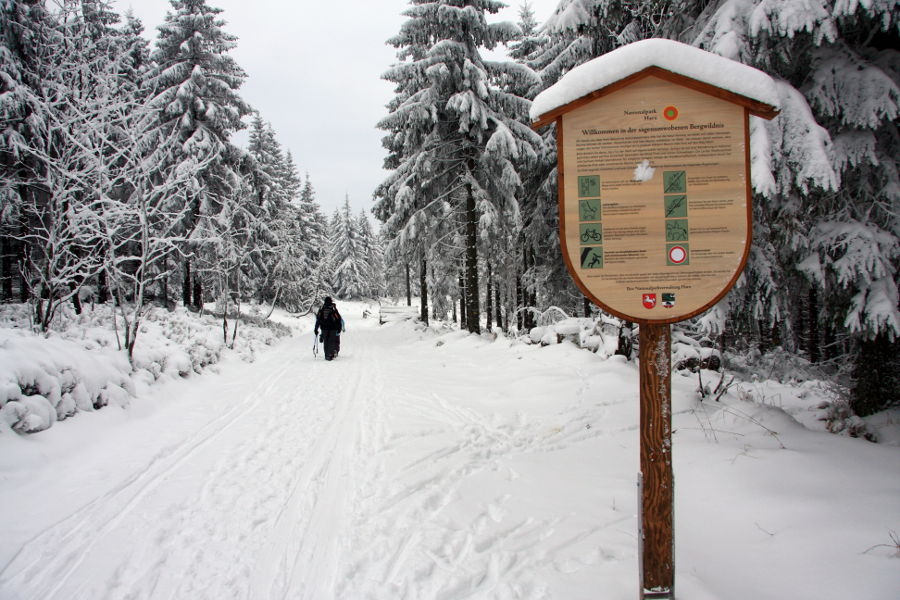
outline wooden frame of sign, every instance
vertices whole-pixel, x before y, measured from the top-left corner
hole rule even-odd
[[[536,129],[555,122],[557,126],[560,240],[566,267],[585,296],[608,313],[640,324],[640,464],[639,565],[642,600],[674,598],[674,485],[671,436],[671,341],[669,324],[691,318],[711,308],[733,287],[745,265],[749,253],[752,230],[749,117],[775,118],[777,111],[770,105],[653,65],[544,114],[531,125]]]
[[[749,254],[752,217],[749,154],[749,114],[770,118],[776,114],[771,106],[657,67],[651,67],[539,117],[533,128],[557,122],[560,239],[567,267],[583,294],[607,312],[633,322],[673,323],[698,315],[717,303],[733,287]]]

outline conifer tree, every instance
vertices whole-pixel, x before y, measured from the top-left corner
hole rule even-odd
[[[24,277],[17,277],[27,249],[25,242],[20,239],[27,227],[24,210],[38,192],[36,179],[45,166],[31,149],[42,134],[42,125],[46,120],[46,109],[39,92],[45,62],[42,58],[45,46],[51,42],[55,29],[41,0],[26,0],[19,2],[0,2],[0,131],[0,254],[0,275],[3,279],[2,294],[6,299],[12,299],[14,284],[18,283],[22,300],[27,299],[27,287]]]
[[[495,82],[507,78],[527,77],[527,71],[512,63],[492,63],[482,60],[479,49],[489,49],[513,39],[518,30],[508,23],[488,24],[485,16],[496,13],[502,5],[492,0],[436,1],[412,0],[399,35],[389,41],[397,48],[402,61],[384,76],[398,85],[396,102],[390,106],[391,114],[379,125],[395,134],[386,141],[397,167],[379,193],[394,205],[381,207],[376,213],[387,216],[390,231],[397,231],[400,239],[419,237],[437,238],[437,227],[458,226],[461,230],[465,256],[467,291],[467,330],[480,332],[478,260],[481,228],[499,223],[503,212],[518,219],[517,193],[522,183],[511,161],[529,151],[536,137],[524,123],[528,102],[495,86]]]
[[[374,233],[368,214],[364,211],[360,211],[357,220],[357,229],[359,235],[366,275],[364,297],[379,298],[384,294],[385,286],[383,250],[380,237]]]
[[[222,10],[208,6],[205,0],[170,0],[175,12],[169,12],[159,30],[156,50],[152,56],[156,66],[150,76],[151,106],[155,112],[160,139],[174,137],[179,141],[158,159],[160,172],[189,171],[193,173],[191,184],[169,202],[188,206],[183,231],[185,238],[191,238],[202,216],[216,215],[227,200],[239,197],[240,175],[236,170],[241,154],[229,143],[230,135],[244,127],[241,118],[251,110],[237,92],[246,75],[227,53],[236,46],[236,38],[224,30],[225,22],[218,17]],[[193,253],[186,245],[181,251],[188,257]],[[198,246],[199,240],[193,236],[193,249]]]
[[[370,275],[362,237],[358,225],[358,221],[353,217],[349,202],[349,197],[345,197],[344,205],[335,215],[333,222],[332,254],[333,268],[333,285],[335,293],[342,298],[355,299],[364,297],[368,291]]]

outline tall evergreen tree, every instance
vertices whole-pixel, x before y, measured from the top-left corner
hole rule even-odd
[[[242,118],[251,110],[237,92],[246,75],[227,53],[235,47],[236,38],[224,30],[225,22],[218,17],[222,10],[208,6],[205,0],[170,0],[175,12],[169,12],[159,30],[156,50],[152,56],[156,66],[150,76],[151,106],[155,111],[160,138],[176,137],[179,142],[168,149],[166,155],[159,157],[159,170],[163,173],[171,171],[189,171],[194,173],[190,183],[179,197],[170,198],[172,202],[190,207],[183,225],[184,237],[191,237],[202,217],[215,214],[221,210],[225,201],[238,197],[240,174],[236,171],[241,155],[229,142],[231,134],[243,128]],[[192,253],[190,246],[181,249],[188,258]],[[194,238],[193,249],[200,241]]]
[[[494,82],[504,78],[527,77],[527,71],[516,64],[484,62],[479,51],[512,40],[518,31],[510,23],[488,24],[485,16],[496,13],[503,5],[492,0],[435,1],[412,0],[399,35],[388,42],[400,50],[398,54],[402,61],[384,76],[398,84],[396,101],[390,107],[392,112],[379,126],[394,133],[386,142],[396,165],[395,171],[378,193],[385,200],[375,213],[386,217],[390,231],[396,231],[401,241],[421,236],[434,239],[440,235],[438,227],[458,227],[464,241],[468,331],[480,332],[479,281],[479,229],[499,223],[503,212],[518,218],[517,195],[521,182],[511,160],[530,151],[536,137],[524,123],[527,102],[494,86]]]
[[[696,17],[685,30],[675,32],[685,41],[764,70],[778,78],[783,113],[771,123],[754,123],[754,188],[757,193],[754,250],[746,279],[755,284],[742,287],[732,299],[733,306],[777,331],[782,343],[793,350],[805,345],[809,355],[821,358],[819,334],[801,339],[800,331],[824,332],[824,337],[838,341],[848,337],[858,358],[876,355],[900,337],[900,221],[896,208],[900,202],[900,141],[896,121],[900,106],[900,56],[894,43],[900,30],[900,8],[892,2],[852,3],[821,1],[804,4],[727,0],[704,6],[688,2],[679,13]],[[882,402],[870,403],[873,387],[862,379],[883,380],[882,368],[897,369],[898,363],[856,365],[857,379],[868,392],[854,397],[860,414],[885,403],[892,393],[881,394]],[[808,290],[799,303],[797,290]]]
[[[332,241],[333,283],[335,293],[340,297],[354,299],[363,297],[368,293],[370,275],[366,252],[357,219],[353,217],[349,202],[349,197],[346,197],[343,207],[336,213],[333,223]]]
[[[374,298],[380,298],[385,293],[384,259],[381,238],[374,233],[370,219],[366,211],[360,211],[357,220],[357,230],[359,234],[360,242],[366,273],[364,296]]]

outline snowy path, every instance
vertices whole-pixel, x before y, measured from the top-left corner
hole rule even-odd
[[[214,374],[164,387],[153,410],[104,411],[61,424],[23,444],[54,442],[31,453],[51,454],[35,476],[0,472],[0,502],[5,508],[0,540],[0,600],[276,599],[432,599],[579,598],[632,599],[637,593],[635,473],[637,469],[637,389],[634,366],[615,359],[604,361],[566,345],[538,349],[454,333],[438,337],[404,325],[378,327],[372,320],[351,319],[340,358],[332,364],[311,357],[308,334],[288,340],[253,364],[233,364]],[[858,577],[873,582],[872,592],[889,592],[891,559],[859,554],[896,521],[897,482],[885,483],[885,472],[897,471],[897,450],[795,429],[785,422],[780,439],[741,421],[717,424],[734,432],[734,438],[711,444],[688,400],[691,380],[676,381],[677,466],[678,585],[695,600],[803,598],[809,584],[802,570],[821,562],[818,598],[843,599],[859,591]],[[826,465],[843,473],[847,496],[818,511],[786,516],[807,498],[819,496],[818,481],[798,478]],[[835,507],[866,497],[872,510],[830,530]],[[100,436],[87,437],[89,424],[115,420]],[[777,504],[756,497],[757,489],[777,498]],[[876,485],[881,495],[853,496]]]
[[[2,571],[0,597],[41,598],[331,598],[338,574],[338,541],[347,509],[347,492],[367,474],[353,471],[356,455],[365,448],[366,431],[361,429],[366,399],[377,393],[378,370],[369,357],[375,334],[361,331],[355,355],[336,364],[314,361],[298,337],[261,361],[248,381],[246,368],[238,377],[224,375],[204,391],[206,404],[215,399],[223,412],[172,446],[165,446],[123,479],[26,543]],[[117,452],[103,443],[98,455]]]

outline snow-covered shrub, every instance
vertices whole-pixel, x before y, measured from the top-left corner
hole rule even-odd
[[[823,374],[821,370],[810,363],[807,359],[778,347],[768,353],[761,353],[757,348],[751,348],[745,352],[729,352],[725,354],[729,370],[736,372],[747,380],[770,379],[785,383],[817,379],[821,378]]]
[[[866,422],[853,412],[848,399],[842,398],[821,404],[819,408],[823,410],[820,420],[825,422],[827,431],[851,437],[863,438],[873,442],[877,441],[877,437],[869,428]]]
[[[604,314],[591,318],[568,317],[564,312],[559,309],[554,308],[541,314],[538,320],[539,326],[535,327],[530,330],[526,339],[532,343],[546,346],[568,341],[581,348],[588,350],[604,357],[612,356],[618,348],[619,331],[622,325],[620,320]]]
[[[171,311],[150,307],[141,326],[141,335],[130,364],[127,354],[120,349],[113,323],[113,306],[97,305],[95,310],[76,315],[69,305],[60,307],[58,318],[46,336],[34,334],[30,325],[30,312],[27,305],[0,305],[0,423],[22,433],[31,433],[49,428],[57,421],[109,405],[126,407],[136,392],[136,384],[149,385],[160,379],[187,377],[218,362],[226,350],[219,319],[211,316],[199,316],[182,309]],[[235,350],[243,360],[253,360],[258,345],[269,345],[291,332],[285,325],[274,324],[258,318],[242,320]]]
[[[674,370],[689,370],[694,372],[698,369],[704,369],[718,371],[722,365],[722,357],[718,349],[712,347],[711,342],[706,338],[696,339],[687,335],[681,330],[673,327],[671,335],[672,343],[672,365]]]
[[[48,429],[56,420],[56,413],[49,400],[40,395],[21,396],[18,400],[8,402],[0,411],[0,422],[4,422],[17,431],[24,433],[32,433]]]

